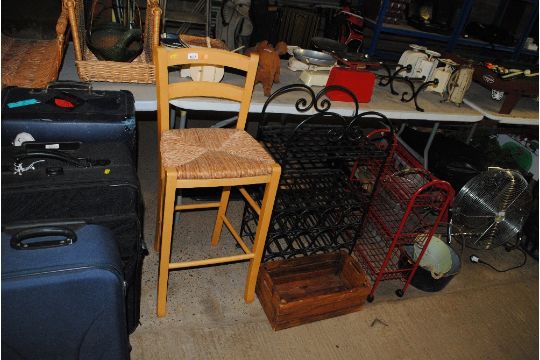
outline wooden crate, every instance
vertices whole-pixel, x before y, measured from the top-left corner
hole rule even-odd
[[[273,329],[279,330],[315,321],[346,314],[360,310],[371,289],[369,281],[357,261],[343,251],[334,253],[321,254],[299,258],[269,262],[261,266],[256,291],[258,297]]]

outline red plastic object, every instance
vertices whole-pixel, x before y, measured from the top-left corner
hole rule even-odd
[[[55,98],[54,101],[55,105],[62,108],[75,108],[75,105],[71,102],[67,100],[59,98]]]
[[[331,69],[326,86],[337,85],[342,86],[352,91],[357,98],[359,103],[366,103],[370,102],[372,95],[376,77],[374,73],[367,71],[361,71],[337,67]],[[328,98],[333,101],[353,102],[353,99],[345,93],[341,91],[333,91],[331,90],[326,93]]]

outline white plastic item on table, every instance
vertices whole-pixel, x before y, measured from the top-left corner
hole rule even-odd
[[[441,67],[438,67],[433,71],[432,80],[438,80],[439,83],[430,85],[426,88],[426,91],[431,91],[436,92],[442,95],[446,91],[448,82],[455,68],[458,64],[453,61],[449,59],[440,59],[439,61],[445,65]]]
[[[198,81],[219,82],[223,79],[224,73],[224,66],[206,65],[191,65],[182,67],[180,71],[180,77],[191,77],[193,81]],[[195,53],[199,47],[195,46],[191,46],[194,50]]]
[[[428,49],[427,48],[414,44],[410,44],[410,49],[404,51],[397,63],[403,66],[411,65],[411,71],[402,71],[399,75],[403,77],[414,77],[415,69],[417,62],[422,59],[427,59],[428,55],[424,52]]]
[[[429,50],[425,50],[425,53],[429,56],[426,58],[422,58],[417,61],[414,67],[413,71],[413,75],[412,77],[416,78],[420,78],[424,77],[424,82],[432,80],[432,76],[434,72],[438,65],[438,58],[442,55],[437,52]]]
[[[288,63],[288,68],[293,71],[300,71],[307,70],[309,67],[309,65],[296,59],[293,55],[292,57],[289,58]]]
[[[200,81],[219,82],[223,79],[224,73],[224,67],[220,66],[213,66],[207,65],[201,66],[197,66],[191,65],[189,71],[190,69],[190,77],[195,81]]]
[[[330,71],[326,70],[305,70],[301,72],[300,78],[306,85],[311,86],[325,86],[327,82],[329,77]]]

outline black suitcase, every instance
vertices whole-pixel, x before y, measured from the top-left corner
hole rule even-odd
[[[129,359],[129,346],[124,305],[124,283],[121,263],[112,232],[107,228],[96,225],[79,225],[73,226],[37,226],[14,229],[3,229],[1,237],[2,282],[1,287],[2,300],[1,304],[2,316],[1,331],[2,345],[1,354],[3,359]]]
[[[95,144],[69,142],[65,143],[27,143],[20,147],[7,146],[2,148],[2,173],[1,216],[2,224],[12,224],[23,221],[62,221],[66,219],[83,221],[108,227],[114,232],[124,267],[124,273],[127,284],[127,319],[129,332],[133,332],[138,324],[140,312],[141,275],[143,258],[147,251],[142,236],[143,205],[137,175],[131,161],[128,149],[122,143],[99,143]]]
[[[136,128],[134,98],[129,91],[109,91],[93,90],[89,84],[72,82],[58,82],[51,84],[47,89],[33,89],[10,87],[2,90],[2,99],[1,140],[4,145],[11,144],[18,145],[22,141],[30,139],[27,135],[20,137],[17,144],[15,142],[18,134],[27,133],[36,141],[41,142],[76,141],[93,142],[123,142],[130,150],[135,164],[136,158]]]

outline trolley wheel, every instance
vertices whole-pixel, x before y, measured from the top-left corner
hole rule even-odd
[[[402,296],[403,298],[404,293],[402,289],[397,289],[395,292],[396,295],[401,298]]]
[[[371,294],[367,296],[367,301],[370,303],[372,303],[374,299],[374,295]]]

